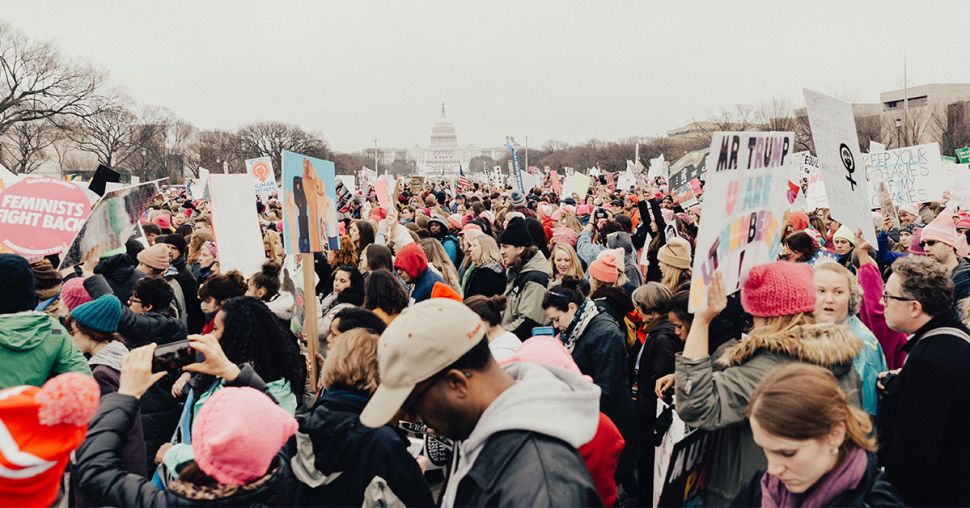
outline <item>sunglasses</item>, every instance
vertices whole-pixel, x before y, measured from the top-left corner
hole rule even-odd
[[[920,242],[920,245],[925,248],[926,247],[930,247],[935,245],[939,242],[935,240],[925,240]]]

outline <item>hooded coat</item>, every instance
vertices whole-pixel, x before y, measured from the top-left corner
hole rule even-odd
[[[46,314],[34,311],[26,311],[9,314],[0,314],[0,389],[21,385],[41,386],[50,378],[66,372],[77,372],[91,375],[91,371],[82,353],[73,342],[69,334],[59,322]]]
[[[766,460],[763,452],[754,441],[744,412],[754,390],[763,378],[776,367],[791,362],[804,362],[828,368],[833,372],[852,404],[859,407],[860,378],[853,368],[853,361],[862,346],[860,341],[845,325],[809,324],[794,327],[785,332],[764,336],[745,336],[718,359],[720,371],[716,371],[711,357],[689,359],[677,354],[675,361],[676,410],[683,422],[692,427],[714,432],[715,446],[710,457],[711,467],[707,483],[706,506],[728,506],[745,483],[760,469],[766,467]]]
[[[362,425],[358,417],[369,399],[366,394],[352,390],[337,389],[325,391],[305,416],[299,418],[300,426],[293,444],[290,463],[295,478],[293,506],[374,506],[379,499],[395,499],[407,506],[432,506],[434,501],[417,462],[408,452],[408,441],[399,431],[388,425],[374,429]]]
[[[629,282],[634,288],[643,284],[642,276],[638,266],[638,262],[635,256],[636,252],[629,233],[623,232],[615,232],[607,235],[607,247],[610,249],[622,248],[624,252],[624,274],[627,278]]]
[[[559,368],[529,363],[517,363],[504,368],[517,382],[495,399],[482,415],[466,440],[456,444],[457,458],[452,464],[451,474],[442,495],[441,506],[600,506],[601,501],[586,465],[576,449],[593,439],[599,424],[599,389],[581,376]]]
[[[407,273],[413,286],[411,297],[417,303],[429,298],[435,282],[442,282],[447,284],[443,277],[429,268],[427,260],[421,248],[416,244],[409,244],[396,255],[394,262],[394,268],[402,270]]]
[[[530,339],[533,327],[545,325],[549,322],[542,307],[542,303],[552,272],[551,264],[541,252],[538,252],[521,267],[509,268],[506,273],[507,281],[505,292],[507,299],[507,306],[503,312],[502,323],[503,328],[512,332],[522,340]]]
[[[132,288],[135,283],[146,275],[136,269],[135,266],[127,254],[118,254],[101,260],[95,268],[94,273],[103,276],[108,284],[111,288],[113,294],[123,303],[127,302],[131,295]]]

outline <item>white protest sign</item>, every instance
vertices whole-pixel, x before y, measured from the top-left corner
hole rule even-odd
[[[970,167],[966,164],[960,164],[947,161],[943,161],[943,171],[946,176],[950,203],[958,206],[962,209],[970,209]]]
[[[542,185],[542,178],[540,175],[523,172],[521,177],[526,194],[527,193],[531,192],[534,188]]]
[[[218,250],[218,259],[222,273],[236,269],[247,278],[260,270],[265,258],[265,253],[256,210],[256,196],[253,190],[253,179],[248,175],[234,175],[212,174],[211,179],[210,192],[212,225]]]
[[[570,192],[567,196],[569,196],[574,193],[578,195],[581,201],[585,197],[590,187],[592,180],[590,177],[578,172],[572,176],[572,184]]]
[[[947,189],[948,180],[944,175],[939,144],[931,143],[872,153],[864,156],[869,184],[870,207],[875,208],[879,207],[879,182],[884,181],[888,187],[893,203],[897,205],[919,203],[940,200]]]
[[[812,210],[823,208],[829,208],[829,204],[821,171],[813,171],[808,177],[808,186],[805,197],[807,209]]]
[[[342,181],[344,185],[351,194],[355,194],[357,190],[356,183],[354,175],[336,175],[336,179]]]
[[[0,191],[17,183],[21,180],[20,176],[14,174],[2,165],[0,165]]]
[[[882,152],[884,152],[886,149],[885,145],[874,140],[870,140],[869,147],[869,153],[872,154]]]
[[[660,156],[650,159],[650,165],[648,171],[647,177],[652,180],[658,176],[668,179],[667,167],[665,163],[663,153]]]
[[[790,155],[794,144],[794,134],[790,132],[717,132],[711,142],[712,166],[706,170],[706,186],[719,192],[705,192],[704,213],[701,218],[697,238],[691,286],[690,310],[703,307],[707,297],[707,289],[717,270],[723,274],[726,291],[730,294],[740,289],[747,270],[754,266],[776,260],[780,249],[783,215],[789,206],[787,195],[788,180],[797,161]]]
[[[617,190],[629,191],[636,186],[637,182],[636,178],[635,173],[628,168],[625,172],[619,174],[617,180]]]
[[[859,149],[857,132],[851,105],[843,101],[806,89],[804,95],[813,137],[832,217],[853,231],[862,230],[864,239],[871,245],[877,245],[870,207],[864,163]]]
[[[253,159],[248,159],[245,161],[247,172],[254,181],[255,192],[263,196],[276,192],[278,186],[276,181],[272,163],[272,158],[267,156]]]

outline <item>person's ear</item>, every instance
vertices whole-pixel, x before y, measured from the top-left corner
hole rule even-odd
[[[145,312],[151,312],[153,309],[154,311],[154,306],[149,304],[149,305],[142,303],[142,308],[143,308]]]
[[[834,448],[839,449],[845,441],[846,435],[846,424],[843,422],[839,422],[833,425],[827,437],[828,445]]]
[[[470,393],[469,379],[471,376],[469,372],[464,372],[457,369],[450,369],[446,375],[447,384],[450,390],[454,391],[457,397],[462,398],[468,397]]]

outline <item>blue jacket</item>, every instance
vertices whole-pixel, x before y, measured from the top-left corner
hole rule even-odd
[[[444,279],[429,266],[413,281],[414,287],[411,293],[411,297],[414,299],[415,303],[423,301],[430,298],[433,287],[436,282],[445,282]]]
[[[874,335],[857,316],[852,316],[846,323],[854,335],[860,339],[862,346],[859,353],[853,360],[853,366],[862,380],[861,393],[862,408],[871,415],[876,416],[879,399],[876,383],[879,373],[888,370],[886,360],[880,344]]]

